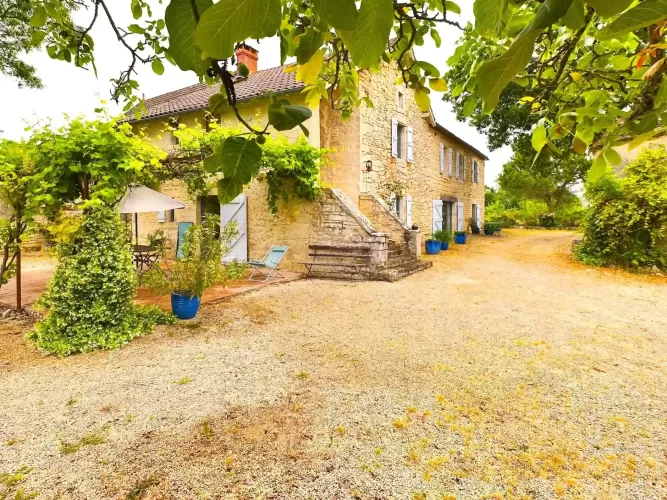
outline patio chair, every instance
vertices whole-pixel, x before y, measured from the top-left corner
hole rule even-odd
[[[183,252],[182,247],[184,239],[185,234],[187,231],[193,224],[192,222],[181,222],[178,224],[177,245],[176,260],[183,258]]]
[[[258,282],[264,282],[275,277],[284,277],[280,273],[277,268],[288,249],[288,246],[279,246],[273,245],[262,260],[249,260],[248,264],[253,270],[248,280]]]

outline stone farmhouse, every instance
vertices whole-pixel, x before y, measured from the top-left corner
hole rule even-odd
[[[360,72],[360,95],[368,96],[374,104],[373,108],[362,106],[346,122],[324,101],[305,124],[310,132],[308,139],[310,145],[335,149],[321,173],[325,189],[320,199],[313,203],[301,201],[283,209],[276,216],[270,213],[266,200],[267,188],[261,177],[253,181],[233,203],[221,207],[214,190],[207,196],[189,201],[184,182],[177,180],[166,182],[160,187],[163,192],[187,204],[186,209],[170,213],[140,214],[140,238],[160,227],[165,231],[175,252],[178,222],[197,222],[208,213],[219,213],[223,223],[233,219],[238,221],[242,233],[229,258],[262,258],[272,244],[290,246],[285,262],[286,267],[303,270],[302,262],[313,261],[322,263],[312,268],[318,275],[392,280],[431,265],[419,260],[422,241],[438,229],[468,230],[473,222],[481,226],[484,216],[484,154],[437,123],[432,113],[424,113],[416,106],[411,89],[395,85],[399,71],[385,63],[379,73]],[[142,129],[159,146],[168,151],[176,143],[166,125],[203,123],[209,97],[218,91],[218,86],[194,85],[145,100],[146,111],[140,119],[128,116],[135,129]],[[258,52],[245,44],[237,50],[237,60],[250,68],[250,77],[235,86],[244,119],[266,121],[266,93],[284,94],[294,104],[304,105],[303,85],[281,67],[257,71]],[[384,203],[381,190],[388,178],[402,187]],[[235,122],[232,110],[225,110],[219,118],[222,124]],[[297,128],[283,133],[292,141],[303,133]]]

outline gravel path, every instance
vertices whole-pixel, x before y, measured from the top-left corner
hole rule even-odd
[[[393,284],[304,281],[273,287],[204,310],[198,323],[165,328],[118,351],[76,356],[63,360],[40,356],[22,343],[25,326],[11,321],[0,324],[0,474],[22,472],[14,477],[0,476],[0,498],[13,498],[19,488],[40,498],[80,499],[113,498],[388,498],[433,499],[526,498],[665,499],[667,490],[667,280],[585,268],[566,256],[572,233],[511,231],[501,238],[472,238],[469,244],[433,258],[434,268]]]

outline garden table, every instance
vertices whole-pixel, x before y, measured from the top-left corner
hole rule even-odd
[[[138,271],[149,270],[155,262],[159,259],[159,253],[156,248],[149,245],[134,245],[133,249],[134,263]]]

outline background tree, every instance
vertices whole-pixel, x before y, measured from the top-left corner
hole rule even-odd
[[[8,140],[0,140],[0,200],[7,217],[0,219],[0,243],[2,247],[2,259],[0,265],[0,287],[8,282],[12,277],[17,276],[17,308],[21,309],[20,264],[21,242],[32,223],[34,214],[33,210],[34,206],[28,204],[29,189],[34,173],[32,166],[26,157],[26,144]]]
[[[665,23],[667,4],[666,0],[647,0],[636,5],[628,0],[611,2],[572,0],[547,0],[543,2],[489,2],[498,8],[485,18],[480,17],[482,3],[477,0],[475,27],[465,34],[452,61],[455,67],[449,74],[453,89],[447,98],[453,102],[460,115],[473,118],[472,123],[482,130],[489,129],[494,135],[493,148],[505,143],[503,132],[511,143],[517,133],[532,127],[534,149],[539,152],[546,147],[556,151],[555,140],[566,140],[575,153],[584,154],[593,143],[601,149],[590,175],[597,176],[604,172],[606,164],[620,164],[621,158],[614,148],[619,140],[630,138],[632,148],[664,130],[667,110],[667,80],[665,76]],[[481,113],[495,113],[500,125],[491,124]]]
[[[572,190],[578,184],[582,186],[592,162],[584,156],[577,154],[570,150],[566,150],[561,155],[544,149],[536,159],[529,137],[524,136],[513,144],[513,155],[510,161],[503,165],[502,171],[498,178],[499,187],[519,200],[524,199],[535,199],[543,201],[546,205],[548,212],[556,212],[562,207],[573,202],[576,197]]]
[[[41,47],[47,37],[51,43],[57,43],[56,38],[64,38],[64,33],[60,33],[65,25],[66,32],[74,33],[76,29],[71,25],[70,14],[75,5],[74,1],[66,0],[49,5],[49,10],[54,19],[49,19],[49,14],[46,10],[42,10],[29,0],[1,0],[0,5],[0,73],[16,79],[19,86],[25,86],[35,88],[42,88],[42,83],[34,67],[23,60],[24,55]],[[34,24],[39,24],[41,29],[36,28]],[[55,30],[58,30],[57,36]]]
[[[161,161],[166,157],[164,153],[150,145],[141,135],[135,134],[128,123],[119,124],[113,119],[102,119],[87,121],[76,118],[55,130],[50,124],[34,130],[28,142],[28,155],[35,172],[31,182],[29,202],[41,207],[41,212],[48,216],[55,216],[65,204],[83,201],[81,208],[85,209],[90,201],[100,201],[107,205],[113,205],[121,199],[130,183],[155,184],[159,174],[163,169]]]
[[[443,92],[447,86],[434,62],[415,60],[413,49],[429,37],[439,46],[438,24],[456,24],[460,9],[454,1],[430,0],[362,0],[358,6],[354,0],[235,0],[170,0],[163,18],[155,18],[145,0],[131,0],[129,5],[137,22],[121,28],[110,13],[105,0],[77,0],[92,13],[89,24],[77,29],[62,21],[64,35],[46,42],[50,57],[69,60],[82,67],[94,65],[94,46],[88,33],[100,18],[109,23],[121,46],[131,54],[131,64],[113,81],[112,98],[127,101],[126,110],[142,111],[135,74],[136,64],[150,64],[156,73],[162,74],[165,60],[211,83],[221,83],[220,92],[209,99],[211,113],[229,105],[247,134],[229,138],[207,163],[225,175],[217,184],[222,202],[236,196],[252,178],[262,155],[261,143],[270,126],[279,131],[300,127],[312,115],[309,109],[291,104],[286,99],[270,98],[265,126],[253,126],[242,118],[237,108],[235,84],[249,74],[243,64],[232,74],[235,46],[245,40],[279,36],[283,62],[289,56],[296,57],[296,78],[304,82],[307,102],[318,105],[322,96],[346,118],[359,104],[373,105],[366,97],[358,95],[359,69],[376,70],[382,62],[394,62],[402,73],[399,82],[412,87],[418,107],[429,110],[431,89]],[[629,0],[547,0],[541,1],[475,0],[475,30],[485,38],[469,49],[476,57],[465,86],[471,98],[483,101],[485,113],[496,108],[502,91],[511,81],[525,89],[544,88],[537,97],[527,90],[522,98],[539,117],[535,145],[539,151],[557,138],[571,137],[575,151],[583,153],[595,138],[604,147],[596,168],[619,159],[612,146],[619,137],[629,134],[642,139],[662,128],[662,117],[667,101],[664,80],[664,31],[661,24],[667,19],[666,0],[647,0],[636,5]],[[38,0],[31,24],[37,27],[59,19],[48,13],[60,0]]]

